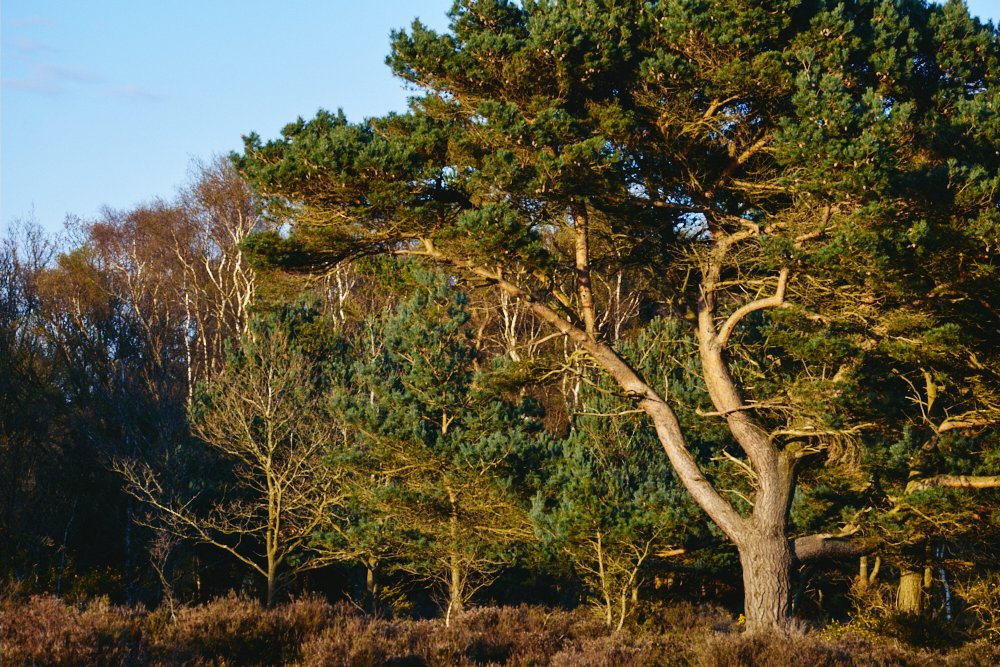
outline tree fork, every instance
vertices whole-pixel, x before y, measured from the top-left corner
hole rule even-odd
[[[781,270],[774,296],[755,300],[739,308],[727,318],[720,331],[716,325],[716,291],[726,254],[734,244],[752,235],[752,230],[720,238],[710,255],[704,272],[698,310],[697,331],[703,378],[714,406],[724,417],[731,433],[745,453],[756,476],[757,489],[751,519],[735,541],[743,570],[745,612],[749,634],[785,628],[790,611],[790,570],[793,559],[793,551],[786,537],[788,513],[794,488],[794,459],[776,448],[764,430],[750,415],[736,382],[731,376],[724,354],[731,334],[746,315],[759,310],[782,306],[789,273],[787,267]]]
[[[725,366],[710,310],[705,308],[701,323],[711,322],[710,349],[707,354],[710,368],[723,371],[711,385],[720,399],[715,407],[725,413],[734,437],[749,449],[748,454],[764,480],[751,518],[745,519],[725,500],[706,478],[689,450],[675,414],[670,406],[616,353],[497,272],[445,254],[428,239],[422,239],[424,251],[400,251],[399,254],[420,255],[486,280],[514,298],[521,300],[541,319],[584,349],[652,419],[658,438],[681,481],[698,504],[737,547],[743,567],[748,631],[784,630],[790,609],[790,570],[792,562],[869,553],[871,546],[866,542],[847,540],[845,536],[813,535],[789,541],[785,535],[788,510],[794,485],[794,461],[778,452],[762,429],[745,414],[745,406]],[[779,276],[781,295],[787,282],[787,271]]]
[[[404,251],[400,254],[421,255],[487,280],[515,298],[524,301],[539,318],[572,340],[588,353],[652,419],[659,439],[682,482],[698,504],[734,543],[744,531],[745,520],[718,492],[705,477],[689,450],[675,414],[668,404],[620,357],[607,345],[597,341],[521,288],[505,279],[496,272],[444,254],[429,240],[422,240],[426,250],[420,252]]]

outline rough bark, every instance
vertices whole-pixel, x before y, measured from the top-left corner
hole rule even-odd
[[[775,528],[748,536],[745,542],[738,547],[743,574],[744,590],[744,608],[747,634],[757,634],[782,629],[786,626],[790,610],[790,581],[791,553],[783,532]]]
[[[825,558],[846,558],[863,557],[873,552],[877,545],[875,541],[862,538],[824,534],[816,534],[792,539],[791,547],[793,562],[805,562]]]
[[[896,607],[898,611],[918,615],[923,611],[923,575],[920,570],[911,568],[901,569],[899,585],[897,591]]]

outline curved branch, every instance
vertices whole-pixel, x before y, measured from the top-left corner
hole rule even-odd
[[[716,326],[715,308],[720,275],[727,253],[735,242],[754,234],[749,230],[720,238],[707,261],[703,274],[701,293],[698,303],[698,338],[703,377],[716,412],[723,414],[731,432],[757,473],[760,485],[754,514],[768,515],[768,520],[778,525],[784,521],[793,483],[792,461],[780,453],[763,428],[746,411],[746,404],[734,379],[730,374],[719,332]],[[757,306],[750,304],[729,318],[724,327],[727,338],[740,319]],[[783,271],[784,279],[779,278],[782,299],[787,273]]]
[[[782,268],[779,274],[778,283],[775,294],[771,297],[756,300],[744,305],[731,314],[719,331],[717,340],[721,348],[725,348],[732,333],[741,320],[753,312],[765,309],[781,307],[784,303],[784,299],[789,273],[788,268]]]
[[[446,255],[428,239],[422,241],[425,249],[421,252],[407,251],[407,254],[418,254],[487,280],[514,298],[523,301],[534,314],[585,350],[651,418],[660,441],[671,463],[685,487],[716,524],[735,542],[740,542],[747,529],[746,521],[719,493],[705,476],[688,448],[677,417],[671,408],[613,349],[592,337],[517,285],[508,281],[497,271],[491,270],[468,261]]]

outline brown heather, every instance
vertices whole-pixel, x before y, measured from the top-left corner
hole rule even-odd
[[[1000,664],[1000,646],[983,642],[969,644],[951,653],[922,651],[891,642],[846,635],[835,639],[802,629],[784,637],[745,636],[721,609],[683,604],[643,608],[627,629],[614,633],[588,609],[556,610],[535,606],[473,608],[446,625],[440,620],[385,619],[365,616],[346,604],[333,605],[317,598],[304,598],[269,610],[252,601],[232,595],[201,605],[180,608],[172,620],[165,609],[149,612],[110,605],[105,599],[74,607],[53,596],[0,598],[0,664],[7,666],[151,665],[155,667],[261,665],[344,666],[422,666],[551,665],[561,667],[655,666],[676,667],[846,667],[850,666],[975,667]]]
[[[34,596],[22,602],[9,599],[0,600],[0,665],[43,665],[60,666],[83,665],[119,665],[144,664],[146,656],[143,633],[144,618],[142,614],[109,604],[105,599],[98,599],[84,606],[71,606],[54,596]]]

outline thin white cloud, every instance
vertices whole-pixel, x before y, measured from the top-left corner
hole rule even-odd
[[[84,83],[100,83],[104,80],[100,75],[92,70],[85,68],[58,66],[49,66],[54,76],[61,81],[67,82]]]
[[[17,51],[23,54],[46,53],[55,52],[56,49],[47,43],[34,39],[21,37],[13,41],[13,48]]]
[[[20,79],[4,79],[2,83],[5,88],[38,93],[59,93],[65,91],[70,84],[85,85],[100,84],[103,80],[97,73],[85,68],[80,68],[43,64],[36,64],[27,77]]]
[[[136,84],[129,84],[115,87],[110,90],[110,94],[116,97],[132,100],[146,102],[158,102],[164,99],[160,96],[148,91]]]

